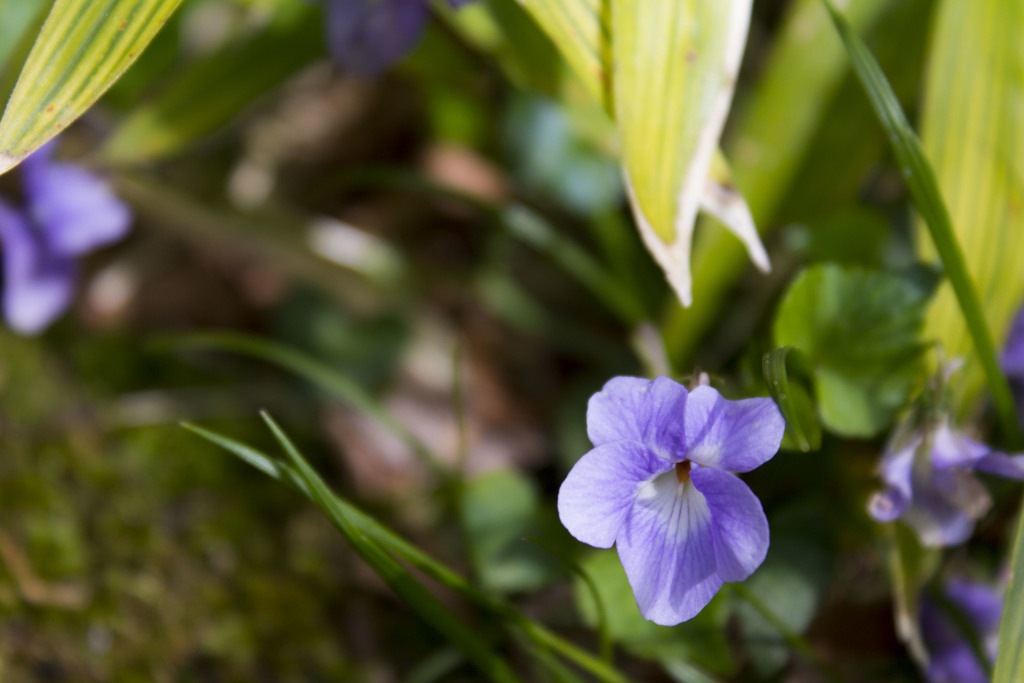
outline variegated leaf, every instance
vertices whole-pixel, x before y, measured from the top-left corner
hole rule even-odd
[[[7,171],[73,122],[107,90],[142,52],[182,0],[56,0],[23,68],[0,123],[0,173]]]
[[[690,252],[694,223],[701,203],[723,217],[735,219],[726,225],[742,239],[757,266],[767,271],[768,260],[746,208],[725,210],[737,195],[726,195],[704,200],[719,139],[727,116],[749,26],[751,0],[675,0],[664,2],[645,0],[612,0],[612,8],[615,116],[620,133],[625,177],[641,234],[685,306],[691,302]],[[720,158],[715,170],[717,178],[725,178],[726,168]],[[714,186],[729,188],[728,183],[711,181]]]
[[[978,2],[974,0],[943,0],[933,31],[922,127],[923,144],[934,168],[971,276],[980,297],[986,321],[998,345],[1005,338],[1015,311],[1024,301],[1024,41],[1024,5],[1018,2]],[[948,355],[968,358],[958,382],[960,409],[973,410],[983,383],[982,370],[951,287],[943,285],[927,318],[926,334],[941,341]],[[926,258],[936,258],[934,248],[922,224],[920,244]]]

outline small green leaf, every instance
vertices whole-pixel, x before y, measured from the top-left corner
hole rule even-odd
[[[556,566],[551,558],[534,545],[524,542],[525,537],[539,534],[539,496],[531,481],[515,471],[499,470],[468,481],[463,491],[460,504],[463,527],[470,546],[472,560],[482,585],[487,589],[503,592],[530,591],[539,589],[555,575]]]
[[[150,101],[134,109],[107,141],[101,153],[105,160],[115,163],[133,163],[171,155],[229,124],[247,107],[322,53],[320,13],[313,7],[302,6],[300,10],[286,12],[253,35],[246,35],[184,68]]]
[[[142,52],[177,7],[181,0],[56,0],[23,68],[0,123],[0,174],[10,169],[73,122],[107,90]]]
[[[934,283],[917,281],[912,275],[904,276],[827,264],[808,268],[795,279],[783,299],[774,323],[776,345],[796,347],[805,353],[812,368],[821,421],[832,431],[845,436],[871,437],[884,429],[904,405],[923,372],[921,333],[925,311]]]
[[[786,421],[786,431],[785,438],[798,450],[806,452],[819,450],[821,442],[821,426],[815,414],[815,405],[810,393],[799,382],[790,380],[790,374],[787,370],[787,359],[807,371],[808,365],[801,352],[793,347],[784,347],[765,354],[763,361],[763,370],[765,379],[770,392]],[[784,440],[783,447],[788,446]]]

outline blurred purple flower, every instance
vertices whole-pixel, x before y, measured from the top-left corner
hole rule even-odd
[[[1002,612],[1002,595],[987,585],[955,579],[944,587],[943,601],[923,596],[920,608],[921,633],[930,658],[925,675],[929,683],[987,683],[989,677],[963,629],[971,628],[984,655],[991,665],[996,656],[999,624]],[[950,613],[950,608],[957,610],[962,621]]]
[[[402,57],[416,45],[425,27],[429,14],[428,0],[327,0],[327,31],[329,47],[333,58],[342,67],[357,75],[365,77],[377,76]],[[458,8],[474,0],[447,0],[452,7]]]
[[[3,246],[3,313],[9,326],[25,335],[39,333],[67,308],[71,301],[75,279],[75,258],[95,249],[121,239],[130,227],[131,215],[127,206],[117,198],[100,178],[75,165],[50,161],[54,143],[50,143],[25,160],[21,167],[26,206],[23,212],[0,200],[0,242]]]
[[[588,435],[594,446],[570,471],[558,494],[558,510],[562,523],[577,540],[603,549],[615,545],[643,617],[662,625],[673,625],[692,618],[708,603],[725,581],[735,582],[747,578],[764,560],[769,542],[769,529],[761,503],[749,488],[731,472],[748,472],[770,459],[779,449],[785,426],[779,410],[770,398],[727,401],[714,389],[703,385],[691,391],[665,376],[652,380],[617,376],[590,399],[587,415]]]
[[[971,536],[976,521],[988,511],[991,501],[986,490],[971,472],[975,470],[1015,479],[1024,479],[1024,456],[1011,456],[998,452],[950,427],[947,421],[927,433],[917,433],[897,448],[887,450],[880,463],[881,475],[888,488],[873,495],[869,503],[869,512],[877,521],[886,522],[901,518],[917,532],[922,543],[927,546],[945,546],[963,543]]]
[[[1001,364],[1006,375],[1012,380],[1024,383],[1024,306],[1018,312],[1011,326],[1001,358]]]

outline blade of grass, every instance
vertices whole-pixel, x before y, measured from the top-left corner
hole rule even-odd
[[[183,349],[208,349],[228,351],[256,358],[278,366],[295,374],[356,410],[374,419],[394,434],[436,473],[445,478],[450,476],[449,469],[443,465],[439,457],[420,440],[410,432],[373,397],[354,381],[311,356],[279,344],[243,334],[225,332],[190,335],[178,340]]]
[[[262,417],[288,456],[295,471],[305,484],[313,501],[327,514],[360,556],[388,585],[428,623],[465,654],[469,661],[490,679],[502,683],[513,683],[520,680],[511,669],[482,638],[456,618],[445,606],[394,559],[375,543],[354,524],[329,488],[301,455],[283,431],[265,411]]]
[[[462,577],[339,496],[335,496],[336,503],[356,526],[373,541],[434,580],[517,627],[538,647],[548,648],[606,683],[627,683],[627,679],[606,663],[529,619],[500,599],[480,591]],[[291,485],[311,498],[311,494],[305,482],[289,465],[281,463],[259,451],[228,437],[190,423],[182,423],[185,429],[223,448],[270,477]]]
[[[870,100],[881,124],[889,135],[893,150],[907,185],[924,220],[952,287],[972,338],[975,350],[981,362],[996,411],[1005,434],[1015,447],[1024,443],[1017,420],[1013,398],[1008,382],[1000,369],[991,335],[984,318],[979,299],[954,232],[949,214],[941,195],[931,166],[924,154],[920,141],[910,125],[895,94],[870,51],[830,0],[822,0],[848,52],[852,65]]]

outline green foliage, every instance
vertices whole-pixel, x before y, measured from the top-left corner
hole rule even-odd
[[[547,535],[546,529],[557,529],[558,521],[544,515],[535,485],[523,475],[507,470],[501,470],[470,480],[465,486],[460,498],[460,514],[478,579],[485,589],[502,592],[536,591],[556,575],[557,566],[553,559],[539,547],[524,540],[528,537]]]
[[[179,4],[181,0],[56,0],[23,68],[0,123],[0,173],[7,171],[74,121],[117,80],[145,48]]]
[[[905,276],[830,265],[810,267],[796,278],[782,300],[774,324],[775,343],[780,346],[793,346],[806,354],[812,368],[820,415],[824,426],[842,436],[872,437],[889,425],[896,413],[905,405],[912,390],[921,381],[923,372],[921,330],[932,286]]]
[[[888,135],[900,169],[928,231],[957,301],[973,343],[974,350],[983,369],[1002,427],[1015,445],[1024,444],[1009,385],[1000,368],[990,330],[987,325],[976,288],[972,280],[933,169],[891,86],[871,52],[829,0],[822,0],[827,9],[846,48],[855,72],[860,80],[882,126]]]
[[[189,144],[202,139],[234,121],[257,100],[322,53],[320,14],[315,7],[290,8],[272,18],[265,27],[249,35],[244,35],[184,68],[148,102],[133,109],[107,141],[100,153],[105,161],[121,164],[147,161],[179,153]]]
[[[800,352],[792,347],[784,347],[765,354],[763,361],[763,374],[772,397],[780,409],[786,421],[786,433],[782,448],[793,448],[805,452],[819,450],[821,443],[821,426],[815,414],[815,405],[810,393],[800,382],[791,379],[786,365],[789,360],[800,367],[801,373],[807,373],[807,363]]]

